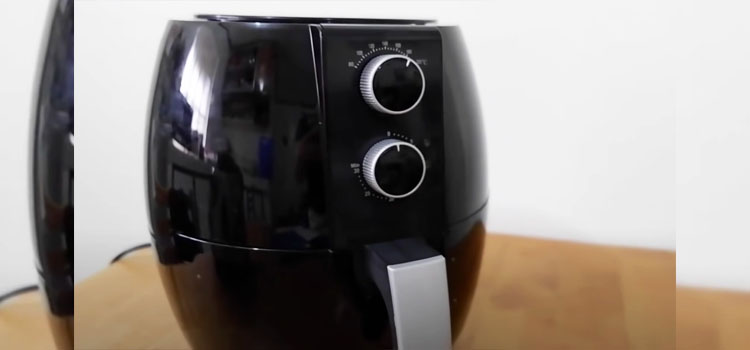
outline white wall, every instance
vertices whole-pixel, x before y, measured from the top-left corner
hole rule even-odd
[[[29,183],[29,141],[32,111],[32,95],[37,67],[37,61],[41,53],[41,44],[48,11],[48,3],[42,0],[19,1],[21,2],[0,1],[0,104],[2,105],[0,147],[0,218],[1,225],[0,236],[0,294],[37,282],[32,248]]]
[[[679,233],[677,263],[677,280],[678,284],[750,290],[750,191],[750,40],[750,4],[746,1],[720,1],[683,7],[681,15],[684,30],[678,39],[681,53],[677,84],[677,156],[676,199],[677,207],[676,226]]]
[[[674,58],[668,2],[632,1],[614,3],[597,1],[519,1],[507,6],[498,6],[480,19],[485,25],[469,25],[472,49],[484,105],[490,159],[491,199],[489,228],[496,231],[571,240],[674,250],[674,113],[673,100]]]
[[[216,13],[301,16],[427,17],[462,25],[472,57],[483,104],[490,157],[491,195],[489,229],[493,231],[592,242],[674,250],[674,103],[673,89],[675,52],[670,44],[671,20],[667,6],[648,1],[631,1],[621,4],[603,4],[597,1],[560,2],[551,0],[497,4],[486,2],[334,2],[313,4],[309,2],[211,2],[197,1],[103,2],[83,1],[76,3],[76,213],[76,280],[82,279],[101,267],[120,250],[148,240],[143,182],[143,138],[153,71],[166,20],[191,18],[194,13]]]

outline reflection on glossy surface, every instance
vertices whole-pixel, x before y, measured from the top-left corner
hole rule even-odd
[[[313,249],[322,244],[316,240],[326,228],[324,216],[323,175],[318,108],[313,67],[308,64],[311,58],[309,31],[306,26],[296,25],[277,27],[271,25],[252,31],[246,30],[244,25],[214,23],[208,27],[176,22],[170,26],[157,79],[151,119],[148,171],[152,229],[155,235],[179,233],[216,242],[244,246],[299,249]]]
[[[412,24],[419,25],[434,22],[433,20],[417,19],[405,19],[361,18],[318,17],[290,17],[268,16],[244,16],[228,15],[202,14],[196,16],[197,18],[223,22],[237,22],[260,23],[286,23],[309,24],[334,23],[337,24],[365,24],[369,25],[378,24],[397,24],[408,25]]]
[[[73,94],[73,1],[59,1],[53,9],[53,17],[37,96],[32,151],[33,163],[32,194],[35,247],[37,252],[37,267],[40,278],[40,288],[44,294],[51,313],[50,322],[58,349],[72,348],[73,280],[73,127],[74,121]]]
[[[451,29],[423,26],[310,26],[299,23],[194,22],[170,22],[156,77],[148,134],[147,179],[151,233],[160,263],[160,274],[175,314],[192,347],[199,349],[273,348],[368,349],[392,348],[391,329],[383,299],[366,270],[363,245],[409,237],[421,238],[446,258],[454,339],[465,318],[476,282],[484,236],[486,189],[484,168],[478,108],[458,109],[474,100],[471,78],[459,76],[467,72],[465,54],[458,34]],[[397,40],[425,57],[425,95],[418,107],[397,119],[385,118],[365,104],[357,86],[361,69],[348,68],[347,62],[357,49],[385,39]],[[372,197],[359,182],[357,168],[370,147],[394,130],[410,136],[425,155],[427,169],[423,186],[408,198],[394,201]],[[480,150],[478,155],[465,153]]]
[[[273,349],[392,349],[391,332],[382,298],[372,282],[363,280],[358,252],[305,252],[260,250],[223,246],[198,241],[177,235],[168,250],[183,252],[182,256],[171,256],[172,264],[162,264],[159,269],[163,284],[181,327],[194,349],[235,349],[248,348]],[[485,234],[484,223],[486,212],[483,210],[450,230],[464,238],[446,250],[453,338],[457,338],[465,320],[476,284]],[[162,258],[166,253],[166,243],[155,244]]]
[[[467,316],[478,280],[486,232],[485,227],[486,207],[481,212],[455,226],[452,230],[461,232],[464,239],[447,249],[445,254],[451,302],[450,301],[453,338],[454,342],[462,329]]]
[[[448,222],[455,222],[470,216],[487,202],[489,193],[488,187],[484,128],[482,122],[481,109],[471,66],[464,41],[458,27],[441,27],[441,34],[444,47],[443,56],[446,66],[451,68],[444,69],[444,128],[451,131],[445,133],[446,157],[446,209]]]
[[[197,242],[188,242],[186,238],[176,237],[177,245],[195,244],[195,251],[201,251],[190,260],[176,265],[162,265],[159,272],[181,326],[191,345],[197,349],[372,349],[383,348],[378,344],[389,339],[387,324],[384,312],[374,319],[371,314],[364,320],[362,309],[378,301],[372,293],[368,299],[358,295],[355,282],[351,280],[351,257],[324,252],[307,253],[260,251],[220,246]]]

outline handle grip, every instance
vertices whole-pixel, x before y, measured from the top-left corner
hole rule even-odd
[[[421,240],[410,238],[395,241],[366,245],[368,272],[384,298],[390,319],[394,345],[399,350],[451,350],[451,334],[449,300],[444,257]]]

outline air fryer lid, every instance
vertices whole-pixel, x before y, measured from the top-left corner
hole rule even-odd
[[[207,14],[198,14],[197,18],[211,21],[228,22],[245,22],[268,23],[297,24],[318,24],[322,23],[339,24],[373,24],[396,25],[423,25],[436,22],[434,20],[416,19],[396,19],[338,18],[304,17],[287,17],[265,16],[243,16],[229,15]]]

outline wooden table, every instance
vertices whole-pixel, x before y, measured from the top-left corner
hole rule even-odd
[[[684,288],[678,288],[676,295],[677,315],[677,348],[682,349],[750,349],[750,293],[743,293],[724,291]]]
[[[21,294],[0,304],[0,349],[14,349],[47,350],[55,348],[51,332],[49,328],[44,305],[39,291],[29,292],[30,293]]]
[[[454,346],[459,349],[675,349],[675,333],[680,337],[676,345],[682,349],[750,349],[750,340],[742,328],[750,326],[750,296],[746,294],[680,289],[674,294],[675,253],[551,241],[490,234],[487,239],[478,288],[463,332]],[[75,291],[75,341],[77,349],[187,349],[188,345],[177,325],[161,287],[152,250],[146,249],[135,252],[96,275],[78,284]],[[680,319],[675,323],[675,302]],[[0,349],[10,348],[4,346],[0,336]]]

